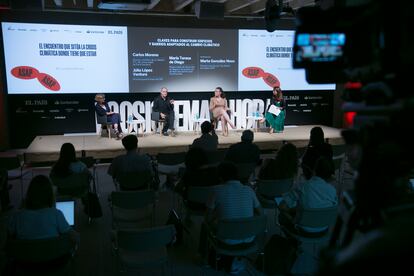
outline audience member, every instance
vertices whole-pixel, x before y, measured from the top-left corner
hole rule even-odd
[[[259,179],[266,180],[274,180],[294,178],[296,177],[298,170],[298,162],[299,164],[296,146],[290,143],[288,143],[283,145],[277,153],[275,159],[271,159],[264,164],[261,169],[259,173]]]
[[[255,214],[260,215],[262,212],[260,204],[254,191],[248,186],[244,185],[239,181],[237,180],[238,176],[237,166],[230,162],[222,162],[218,168],[219,176],[223,185],[217,186],[213,193],[211,194],[207,203],[207,211],[203,225],[200,234],[200,244],[199,251],[202,256],[205,256],[206,244],[205,242],[208,231],[214,231],[216,225],[219,220],[228,219],[246,218],[254,216]],[[253,241],[255,237],[251,237],[244,240],[223,240],[222,242],[231,245],[237,245],[245,243],[249,243]]]
[[[165,121],[163,128],[161,131],[164,136],[168,136],[169,135],[167,131],[168,131],[169,128],[171,131],[171,136],[175,137],[175,120],[174,103],[174,99],[170,98],[168,95],[168,90],[166,87],[162,87],[160,93],[160,95],[155,98],[153,102],[152,112],[159,112],[160,117],[158,118]]]
[[[338,205],[337,193],[335,187],[329,183],[332,176],[333,169],[330,160],[324,157],[320,157],[316,164],[315,171],[315,175],[298,187],[283,195],[283,200],[279,203],[279,208],[281,211],[279,217],[279,222],[290,230],[295,231],[293,225],[293,218],[295,217],[296,213],[299,208],[307,209],[320,208],[326,208]],[[302,230],[309,232],[320,232],[327,229],[327,226],[322,229],[317,229],[304,226]]]
[[[313,127],[310,132],[310,138],[309,143],[304,154],[302,158],[301,166],[305,177],[307,180],[311,178],[314,173],[315,166],[317,161],[320,157],[324,157],[332,161],[333,156],[333,152],[332,147],[329,143],[325,142],[323,129],[320,127]]]
[[[119,180],[119,178],[122,174],[127,173],[139,172],[148,171],[153,174],[150,158],[146,155],[142,155],[138,153],[138,138],[134,135],[127,135],[122,139],[122,143],[126,151],[126,154],[116,157],[112,162],[108,169],[108,174],[112,176],[115,180]]]
[[[11,215],[9,222],[9,237],[17,239],[43,239],[57,237],[62,234],[70,233],[75,242],[76,240],[76,232],[72,230],[61,211],[56,209],[54,195],[51,183],[47,177],[43,175],[38,175],[31,180],[27,191],[24,209],[21,210]]]
[[[213,151],[217,150],[218,142],[218,137],[215,132],[213,125],[208,121],[206,121],[201,124],[201,130],[202,134],[201,137],[195,139],[190,147],[195,148],[201,148],[206,151]]]
[[[232,162],[236,164],[245,163],[253,163],[257,164],[260,160],[260,151],[257,145],[253,144],[254,137],[254,133],[250,130],[244,130],[241,137],[241,142],[231,145],[228,150],[226,155],[225,160]]]
[[[105,94],[99,94],[95,95],[95,102],[96,100],[95,108],[96,114],[99,116],[106,116],[107,120],[108,123],[112,124],[113,129],[118,140],[119,139],[123,136],[122,132],[120,114],[112,111],[108,104],[105,100]],[[109,132],[110,130],[107,125],[107,127]]]
[[[51,171],[51,177],[63,178],[75,173],[89,173],[89,171],[84,163],[76,159],[76,153],[73,144],[69,143],[65,143],[61,146],[59,158],[57,162],[53,167]]]
[[[207,162],[207,155],[205,151],[200,148],[196,147],[190,149],[187,153],[185,159],[185,170],[182,177],[177,185],[175,190],[182,195],[184,199],[187,199],[187,191],[190,186],[214,186],[220,183],[216,166],[210,166]]]

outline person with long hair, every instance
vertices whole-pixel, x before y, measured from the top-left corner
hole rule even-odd
[[[59,159],[53,167],[51,172],[51,176],[64,178],[74,173],[83,173],[83,172],[87,173],[89,172],[86,165],[82,162],[77,160],[74,146],[70,143],[64,143],[61,147],[60,152]]]
[[[312,128],[310,132],[310,136],[309,143],[303,156],[301,165],[303,173],[306,179],[310,179],[314,175],[314,171],[317,160],[321,157],[324,157],[332,163],[332,171],[333,169],[333,150],[331,145],[325,141],[323,129],[318,126]]]
[[[274,131],[277,133],[281,133],[284,131],[285,111],[285,102],[283,96],[282,90],[279,86],[275,86],[273,89],[273,93],[268,110],[273,105],[280,110],[279,114],[277,115],[274,114],[270,112],[266,112],[265,117],[262,121],[262,123],[265,119],[270,125],[269,134],[273,133]]]
[[[115,134],[118,139],[122,137],[122,130],[120,126],[120,114],[112,111],[111,110],[109,106],[105,101],[105,95],[103,94],[97,94],[95,97],[96,104],[95,105],[95,109],[96,113],[100,116],[107,116],[107,121],[108,123],[112,123]],[[108,131],[110,131],[109,128]]]
[[[298,171],[298,165],[299,163],[297,150],[296,146],[290,143],[288,143],[283,145],[277,153],[275,159],[271,159],[263,165],[259,173],[259,179],[266,180],[270,180],[287,179],[291,178],[295,179],[297,175]]]
[[[230,111],[228,107],[227,100],[222,88],[220,87],[216,87],[214,94],[214,95],[210,100],[210,110],[212,114],[213,118],[213,121],[216,121],[221,120],[222,123],[223,133],[224,136],[228,136],[228,123],[235,130],[235,126],[232,122],[229,116]]]
[[[54,194],[51,183],[48,177],[43,175],[36,175],[31,181],[26,194],[24,209],[21,210],[11,215],[8,228],[9,237],[17,239],[44,239],[56,237],[60,235],[72,232],[76,232],[72,230],[61,211],[55,208],[55,201]],[[76,240],[75,236],[72,237]]]

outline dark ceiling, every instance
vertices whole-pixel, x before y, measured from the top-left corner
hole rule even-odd
[[[147,0],[148,4],[142,5],[139,11],[135,10],[131,10],[131,12],[151,13],[160,14],[189,15],[195,16],[195,8],[197,0]],[[203,2],[211,2],[222,3],[224,6],[225,16],[240,16],[253,17],[262,16],[265,10],[266,0],[203,0]],[[73,10],[95,12],[104,11],[98,7],[102,0],[43,0],[43,9],[48,10],[53,10],[68,11]],[[295,10],[301,7],[315,5],[315,0],[284,0],[284,5],[292,8]],[[132,1],[130,0],[125,0],[125,2]],[[115,2],[123,2],[119,0]]]

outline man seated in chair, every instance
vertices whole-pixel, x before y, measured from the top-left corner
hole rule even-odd
[[[150,158],[146,155],[142,155],[138,153],[138,138],[134,135],[127,135],[122,139],[122,143],[126,151],[126,155],[121,155],[115,158],[112,162],[108,169],[108,174],[112,176],[116,180],[118,180],[118,177],[124,173],[140,172],[147,171],[151,172],[153,174]]]
[[[230,146],[225,157],[225,160],[232,162],[236,164],[245,163],[253,163],[258,164],[260,160],[260,150],[257,145],[253,143],[254,139],[254,133],[250,130],[244,130],[241,137],[241,142],[234,144]]]
[[[202,256],[206,253],[206,238],[208,231],[214,231],[216,225],[219,220],[228,219],[247,218],[262,214],[261,206],[254,191],[248,186],[242,184],[238,179],[238,174],[237,167],[232,162],[224,162],[219,165],[218,169],[219,177],[222,181],[222,185],[217,187],[214,192],[209,198],[206,205],[207,211],[200,234],[200,244],[199,251]],[[245,243],[250,243],[255,239],[253,237],[243,240],[224,240],[223,242],[229,245],[239,245]]]
[[[191,148],[200,148],[207,152],[217,151],[218,142],[218,138],[217,133],[216,135],[213,125],[208,121],[206,121],[201,124],[201,129],[202,135],[194,140],[191,146]]]
[[[278,205],[280,212],[279,219],[279,223],[288,229],[290,232],[297,233],[294,223],[294,219],[298,209],[301,208],[306,209],[327,208],[337,206],[338,202],[337,193],[335,187],[331,184],[329,182],[333,174],[333,165],[331,160],[323,157],[318,159],[315,168],[314,175],[296,189],[293,189],[289,192],[283,195],[283,199]],[[323,232],[328,229],[328,226],[322,228],[318,228],[302,226],[300,231],[311,234]]]
[[[168,129],[172,130],[171,131],[171,136],[175,136],[174,127],[175,120],[174,105],[174,100],[169,97],[168,96],[168,90],[165,86],[161,90],[160,95],[155,98],[153,102],[153,109],[152,107],[153,112],[159,112],[160,114],[160,119],[165,120],[164,126],[162,130],[162,132],[164,136],[168,136]]]

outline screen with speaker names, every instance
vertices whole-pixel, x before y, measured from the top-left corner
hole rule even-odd
[[[285,90],[334,90],[336,85],[311,85],[306,82],[304,70],[292,68],[292,51],[294,31],[277,31],[270,33],[263,30],[203,29],[187,28],[155,28],[108,26],[18,23],[2,22],[3,43],[8,94],[39,94],[94,93],[98,92],[111,93],[134,93],[159,92],[161,87],[168,87],[170,92],[209,92],[219,85],[226,91],[243,91],[270,90],[276,85]]]

